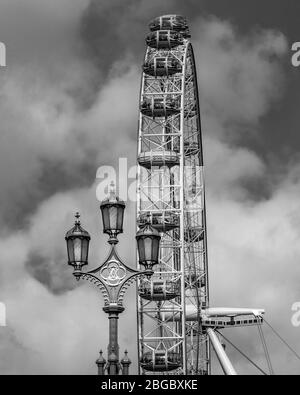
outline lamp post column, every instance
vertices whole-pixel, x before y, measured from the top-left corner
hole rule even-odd
[[[124,311],[124,307],[119,306],[110,304],[112,305],[107,306],[103,308],[104,312],[108,314],[109,324],[109,334],[108,357],[108,375],[118,375],[120,370],[119,357],[118,333],[118,324],[119,314]]]

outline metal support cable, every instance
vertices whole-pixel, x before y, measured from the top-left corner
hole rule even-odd
[[[257,325],[259,333],[262,343],[266,358],[270,374],[270,375],[274,375],[274,371],[272,365],[269,353],[266,341],[264,336],[263,331],[260,324]]]
[[[300,359],[300,357],[298,353],[288,344],[276,330],[272,327],[270,323],[268,323],[264,318],[264,321],[270,328],[274,333],[287,347],[296,357],[299,361]]]
[[[227,342],[243,356],[255,367],[264,375],[268,375],[267,373],[254,362],[242,351],[236,346],[220,332],[217,330],[215,330],[218,334],[222,336],[225,341]]]

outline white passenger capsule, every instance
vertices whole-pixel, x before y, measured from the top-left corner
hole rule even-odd
[[[169,50],[179,45],[183,44],[184,40],[183,36],[179,33],[175,31],[169,30],[158,30],[160,31],[155,31],[148,34],[146,38],[146,44],[152,48],[161,49],[169,49]]]
[[[140,111],[145,115],[153,118],[160,117],[166,117],[171,116],[180,112],[180,107],[178,101],[173,99],[173,98],[165,95],[163,96],[158,96],[146,97],[141,104]]]
[[[148,352],[144,354],[141,360],[141,365],[145,370],[149,371],[160,372],[171,371],[179,368],[182,365],[180,353],[171,352],[166,350],[153,350],[152,352]]]
[[[146,74],[151,75],[157,77],[165,76],[167,77],[176,73],[178,73],[182,71],[182,66],[181,64],[175,57],[171,56],[166,56],[162,57],[154,57],[151,59],[146,61],[143,66],[143,69]]]
[[[180,295],[180,284],[178,281],[158,280],[151,281],[145,281],[140,284],[139,291],[139,295],[144,299],[153,301],[157,301],[170,300],[174,299]]]
[[[180,32],[188,37],[190,37],[187,23],[186,18],[180,15],[163,15],[165,16],[161,16],[154,19],[150,22],[149,27],[151,31],[164,30],[172,30]]]

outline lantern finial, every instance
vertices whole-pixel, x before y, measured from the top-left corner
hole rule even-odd
[[[151,224],[151,215],[149,211],[148,210],[147,215],[146,224]]]
[[[110,197],[115,197],[116,195],[116,189],[114,181],[111,181],[110,186],[110,192],[109,190],[110,194]]]
[[[76,220],[75,221],[75,225],[80,225],[80,213],[78,212],[76,212],[75,216]]]

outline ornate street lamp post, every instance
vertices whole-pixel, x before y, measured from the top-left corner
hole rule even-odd
[[[147,276],[151,277],[153,273],[153,266],[158,263],[160,236],[158,232],[151,226],[149,222],[138,231],[136,235],[137,245],[139,257],[139,262],[144,268],[143,272],[131,268],[122,262],[116,251],[116,246],[118,242],[118,234],[123,233],[123,223],[125,203],[118,198],[112,190],[109,197],[102,202],[100,206],[103,222],[103,232],[109,235],[110,252],[108,258],[96,268],[88,272],[81,271],[83,267],[88,264],[88,256],[90,237],[89,233],[81,227],[79,212],[76,215],[75,225],[66,234],[65,239],[67,244],[68,258],[68,264],[74,267],[73,274],[77,280],[82,279],[87,280],[97,286],[100,290],[104,298],[104,312],[108,314],[109,324],[109,341],[107,363],[102,354],[102,350],[96,363],[98,367],[98,374],[102,375],[106,373],[110,375],[118,375],[121,369],[124,375],[129,374],[129,366],[131,362],[127,355],[127,350],[120,366],[119,359],[118,330],[118,322],[119,314],[124,311],[123,300],[126,289],[139,277]]]

